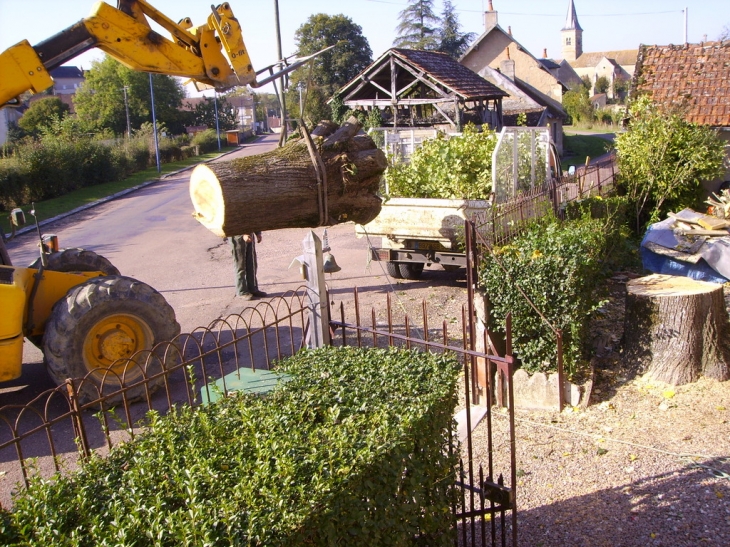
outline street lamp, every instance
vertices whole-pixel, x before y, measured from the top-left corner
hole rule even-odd
[[[221,149],[220,135],[219,124],[218,110],[217,103],[217,91],[214,90],[214,108],[215,114],[216,130],[218,146],[218,150],[220,153]]]

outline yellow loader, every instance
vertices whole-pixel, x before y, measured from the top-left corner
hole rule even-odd
[[[128,398],[145,395],[145,386],[138,381],[157,373],[177,353],[169,348],[163,355],[147,351],[146,356],[131,362],[127,359],[138,351],[151,350],[160,342],[171,340],[179,334],[180,329],[172,309],[158,292],[144,283],[121,275],[109,261],[92,252],[79,249],[57,250],[52,238],[41,242],[41,258],[29,268],[13,266],[0,236],[0,383],[21,376],[23,339],[27,338],[43,350],[49,374],[59,384],[67,379],[89,377],[81,385],[80,400],[86,402],[125,386]],[[304,64],[329,48],[300,59],[286,59],[255,73],[243,40],[240,26],[227,2],[213,6],[205,24],[195,27],[188,17],[176,23],[143,0],[119,0],[116,8],[103,2],[96,2],[87,18],[34,46],[24,40],[0,53],[0,107],[19,105],[21,93],[43,91],[54,83],[48,72],[91,48],[99,48],[132,69],[189,78],[197,85],[222,91],[237,86],[258,87],[279,78]],[[15,227],[25,222],[23,212],[15,209],[11,216]],[[170,33],[170,39],[153,30],[150,19]],[[260,81],[256,77],[266,71],[270,74]]]

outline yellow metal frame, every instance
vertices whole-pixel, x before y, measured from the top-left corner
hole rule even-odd
[[[188,17],[177,24],[144,0],[126,0],[123,11],[103,2],[97,2],[93,7],[90,15],[81,21],[96,47],[107,53],[131,69],[182,77],[222,90],[255,83],[256,75],[244,43],[240,25],[227,2],[213,9],[205,24],[195,28]],[[53,81],[38,54],[27,41],[22,41],[0,54],[0,107],[27,91],[38,93],[53,85]],[[161,35],[151,28],[148,17],[170,32],[172,40]]]
[[[42,279],[34,295],[33,290],[36,283],[36,269],[7,266],[0,266],[0,269],[14,270],[12,283],[0,283],[0,302],[2,302],[2,313],[0,313],[0,382],[20,377],[22,365],[22,351],[24,336],[42,336],[47,321],[55,304],[64,297],[69,290],[90,278],[101,276],[103,272],[86,272],[72,273],[49,271],[42,271]],[[29,304],[32,294],[32,316]]]

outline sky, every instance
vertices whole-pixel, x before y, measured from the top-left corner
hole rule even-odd
[[[730,27],[730,0],[615,0],[607,1],[587,0],[574,0],[579,22],[583,30],[583,52],[637,49],[640,44],[666,45],[684,43],[685,11],[687,7],[687,36],[690,43],[717,39],[726,27]],[[391,47],[399,21],[398,15],[409,4],[403,0],[278,0],[283,55],[288,56],[296,52],[295,31],[313,14],[345,15],[360,26],[376,58]],[[90,14],[94,2],[90,0],[0,0],[0,52],[25,38],[34,46]],[[541,57],[545,48],[549,58],[561,58],[561,42],[560,31],[564,24],[570,0],[492,0],[500,26],[506,30],[511,26],[513,37],[537,57]],[[244,39],[255,69],[261,69],[277,61],[275,14],[275,0],[228,0],[242,27]],[[210,12],[211,0],[147,0],[155,7],[175,22],[189,15],[195,25],[204,24]],[[463,32],[474,32],[478,37],[484,30],[484,11],[488,5],[488,0],[452,0]],[[103,58],[103,53],[93,49],[68,63],[86,69],[90,68],[92,60]],[[435,11],[440,14],[442,10],[442,0],[434,0]]]

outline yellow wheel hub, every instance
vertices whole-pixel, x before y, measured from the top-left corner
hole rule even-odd
[[[107,369],[114,373],[106,374],[106,382],[113,383],[123,380],[127,383],[140,377],[142,373],[146,357],[132,361],[128,360],[139,350],[151,349],[154,338],[150,327],[141,318],[127,314],[116,314],[105,317],[92,326],[86,338],[83,353],[85,366],[88,371],[98,371],[98,376],[103,379],[103,374]]]

